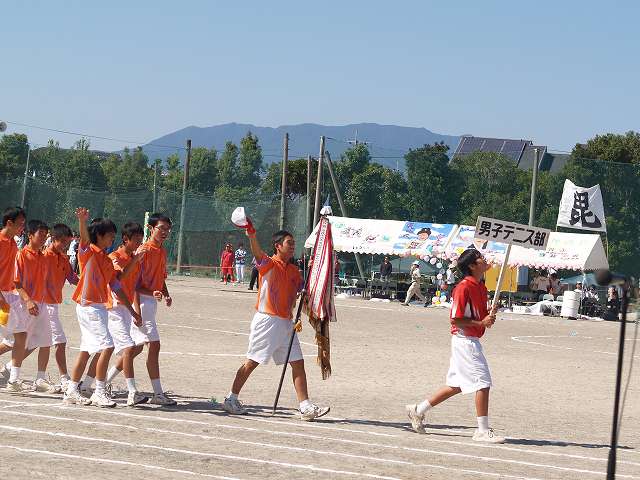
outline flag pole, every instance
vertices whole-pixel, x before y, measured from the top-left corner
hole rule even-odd
[[[306,294],[306,289],[303,289],[301,293],[297,311],[295,319],[293,323],[293,328],[290,336],[288,348],[280,379],[276,395],[273,406],[272,415],[275,415],[280,394],[291,352],[293,341],[296,334],[295,326],[300,320],[303,305]]]
[[[491,307],[491,310],[495,309],[498,303],[501,291],[501,288],[504,277],[504,275],[508,265],[508,262],[511,251],[511,244],[508,244],[507,247],[503,264],[502,264],[498,279],[494,296]]]

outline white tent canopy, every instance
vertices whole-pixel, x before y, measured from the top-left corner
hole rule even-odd
[[[502,263],[507,245],[490,242],[478,242],[474,238],[475,226],[424,223],[405,221],[365,219],[330,216],[335,251],[369,254],[381,254],[405,256],[414,256],[425,259],[431,257],[445,258],[455,260],[463,250],[471,246],[479,248],[491,263]],[[585,270],[608,269],[609,265],[601,239],[598,234],[551,232],[546,250],[535,250],[513,245],[508,264],[514,266],[576,270]],[[315,242],[316,230],[305,241],[305,248],[312,248]]]

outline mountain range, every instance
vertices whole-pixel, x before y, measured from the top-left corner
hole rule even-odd
[[[318,156],[321,135],[326,137],[325,149],[329,152],[333,160],[338,160],[341,154],[356,142],[367,143],[374,161],[388,167],[404,170],[404,154],[410,149],[437,142],[443,142],[451,147],[450,153],[457,147],[460,137],[435,133],[424,128],[408,127],[370,123],[364,123],[335,126],[312,124],[287,125],[276,127],[263,127],[250,124],[229,123],[207,127],[190,126],[162,136],[142,146],[151,161],[157,158],[163,159],[174,153],[179,153],[184,158],[186,139],[192,139],[192,148],[199,147],[215,148],[220,152],[224,150],[226,141],[230,141],[238,145],[241,139],[249,131],[258,137],[263,152],[265,164],[282,161],[284,133],[289,133],[289,159],[306,158],[307,155]]]

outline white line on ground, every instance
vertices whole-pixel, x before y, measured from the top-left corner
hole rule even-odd
[[[0,445],[0,449],[10,449],[25,453],[59,457],[69,459],[82,460],[91,462],[131,466],[154,470],[176,473],[187,475],[204,477],[222,480],[240,480],[235,477],[220,476],[195,472],[187,470],[168,468],[159,466],[126,461],[101,458],[89,457],[65,453],[55,452],[48,450],[26,448],[9,445]]]
[[[280,435],[290,435],[325,440],[333,442],[340,442],[373,447],[456,457],[470,458],[483,461],[505,463],[581,473],[601,475],[601,472],[596,471],[514,460],[465,454],[420,448],[405,447],[393,445],[386,445],[317,436],[292,433],[226,425],[209,422],[203,422],[138,415],[110,411],[109,414],[136,418],[147,421],[164,420],[176,422],[196,424],[241,430],[255,431]],[[404,464],[408,466],[418,467],[423,465],[401,460],[350,454],[340,452],[322,451],[263,442],[253,442],[208,435],[186,433],[154,428],[144,428],[145,431],[198,438],[206,440],[225,441],[264,447],[300,451],[346,457],[378,462]],[[82,423],[120,428],[124,425],[101,422],[85,421],[73,418],[15,412],[8,413],[18,416],[53,419],[59,421],[76,421]],[[422,437],[428,441],[473,447],[489,447],[521,453],[546,453],[536,451],[496,445],[488,446],[455,441],[437,440]],[[550,452],[559,457],[606,462],[606,459]],[[619,463],[639,466],[640,464],[621,460]],[[80,409],[75,411],[89,412],[87,409]],[[640,478],[640,477],[627,476],[630,478]],[[138,427],[128,427],[134,429]]]
[[[534,335],[530,336],[512,336],[511,340],[521,343],[540,346],[569,350],[576,350],[576,347],[563,346],[529,340],[526,339],[553,338],[591,339],[595,338],[590,336],[570,335]],[[593,350],[592,353],[597,353],[611,355],[617,355],[617,352],[612,352]],[[582,346],[578,348],[578,350],[584,351]],[[633,357],[636,358],[640,358],[640,354]]]
[[[95,437],[91,437],[65,433],[61,432],[54,432],[7,425],[0,425],[0,429],[15,432],[45,435],[53,437],[65,438],[93,442],[124,446],[132,448],[152,449],[162,451],[203,457],[216,458],[227,460],[233,460],[266,465],[273,465],[286,468],[298,469],[333,474],[338,474],[352,476],[359,476],[384,480],[402,480],[398,478],[367,473],[342,470],[338,470],[310,465],[281,462],[234,455],[220,454],[209,452],[202,452],[184,449],[173,448],[141,443],[133,443],[117,440]]]

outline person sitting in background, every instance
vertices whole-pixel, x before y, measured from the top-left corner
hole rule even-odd
[[[561,290],[560,281],[556,273],[552,273],[549,278],[549,282],[548,293],[557,296],[561,294]]]
[[[548,293],[549,283],[548,279],[543,271],[538,271],[535,275],[530,285],[530,289],[536,294],[536,298],[539,299],[544,295]]]
[[[384,257],[384,260],[380,267],[380,277],[383,282],[388,282],[393,269],[392,265],[390,262],[388,257]]]
[[[617,289],[614,287],[610,287],[608,290],[606,309],[604,317],[605,320],[618,320],[620,311],[620,300]]]

